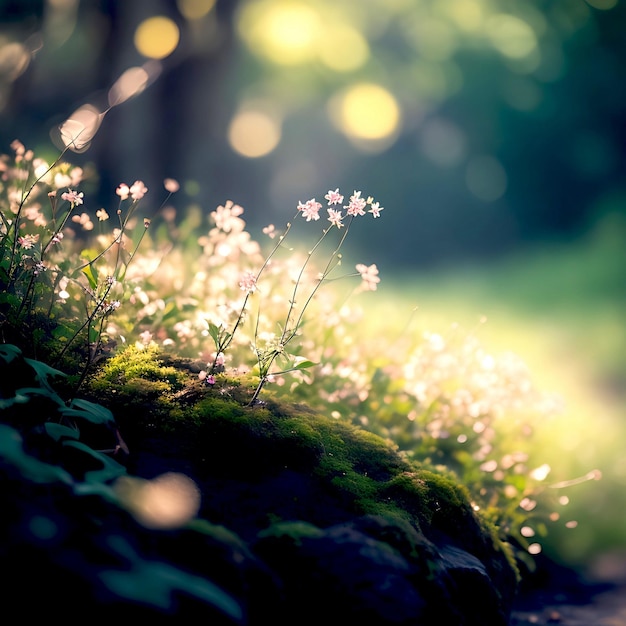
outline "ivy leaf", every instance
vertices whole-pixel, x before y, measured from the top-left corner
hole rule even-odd
[[[10,344],[0,344],[0,356],[5,362],[7,364],[11,363],[13,360],[21,355],[21,350],[17,346]],[[0,294],[0,303],[2,300],[2,294]]]
[[[69,473],[57,466],[45,463],[26,453],[23,448],[23,440],[16,430],[8,426],[0,424],[0,458],[16,466],[24,477],[37,483],[53,483],[58,481],[68,484],[73,484],[73,480]]]
[[[80,398],[76,398],[71,402],[70,406],[62,409],[61,412],[65,417],[72,418],[84,419],[90,422],[98,424],[113,423],[114,419],[113,415],[110,410],[103,406]]]
[[[96,483],[105,482],[126,474],[126,470],[124,466],[104,454],[93,449],[80,441],[72,440],[64,440],[63,445],[77,449],[99,461],[104,466],[100,469],[87,471],[83,477],[86,482]]]
[[[43,425],[47,433],[54,441],[58,441],[63,438],[78,439],[79,435],[79,431],[77,429],[73,428],[60,424],[52,422],[47,422]]]
[[[50,366],[43,362],[32,359],[26,358],[24,360],[35,372],[36,379],[39,384],[50,393],[56,393],[51,386],[48,379],[52,377],[66,377],[65,373]]]

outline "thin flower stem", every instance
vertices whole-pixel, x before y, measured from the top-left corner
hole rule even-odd
[[[87,308],[87,320],[78,328],[67,342],[56,359],[55,364],[59,363],[67,351],[69,347],[86,327],[88,329],[87,342],[89,347],[89,329],[91,328],[91,324],[97,313],[105,301],[112,287],[112,283],[107,285],[106,289],[100,298],[96,298],[94,293],[94,299],[96,299],[96,305],[90,314]],[[88,355],[88,363],[92,362]]]
[[[295,305],[295,296],[306,266],[311,259],[312,255],[332,228],[333,224],[324,230],[323,234],[309,253],[301,269],[297,279],[287,316],[285,326],[281,334],[279,345],[283,348],[295,337],[303,319],[304,313],[310,303],[326,277],[334,267],[333,262],[337,257],[342,246],[347,236],[354,217],[350,216],[351,217],[339,242],[329,259],[320,279],[309,295],[301,310],[300,314],[296,322],[291,331],[288,331],[289,319]],[[262,369],[259,359],[259,369],[260,379],[256,389],[251,398],[248,406],[252,406],[255,403],[267,380],[267,376],[275,359],[281,352],[274,350],[267,358],[265,363]]]
[[[19,320],[24,309],[29,299],[31,291],[32,291],[35,279],[34,273],[32,273],[30,277],[29,282],[24,295],[22,298],[21,302],[16,314],[16,318]]]
[[[317,242],[309,252],[306,259],[301,268],[296,281],[292,295],[287,315],[285,321],[285,326],[281,335],[281,343],[284,343],[288,328],[289,320],[295,306],[297,292],[300,285],[305,270],[315,251],[321,244],[327,235],[333,227],[332,223],[328,228],[324,230],[322,235]]]
[[[353,216],[352,215],[337,246],[330,257],[321,277],[310,294],[302,308],[299,316],[290,334],[284,338],[283,344],[285,345],[296,335],[297,331],[301,324],[303,319],[304,313],[306,309],[327,276],[334,267],[332,264],[334,259],[338,256],[340,250],[346,238],[353,220]]]
[[[36,179],[34,181],[27,191],[22,193],[22,197],[18,206],[18,210],[11,225],[14,231],[11,253],[10,256],[8,274],[10,282],[12,282],[13,272],[15,268],[14,263],[17,252],[17,248],[19,228],[21,220],[21,213],[26,201],[30,196],[35,187],[61,160],[70,147],[66,147],[49,167]],[[10,234],[8,230],[6,234]]]
[[[239,327],[243,319],[244,315],[251,292],[249,290],[246,295],[237,319],[231,332],[223,343],[216,343],[216,358],[211,368],[211,373],[213,372],[219,352],[224,352],[230,345],[233,340],[235,333]],[[297,212],[291,222],[287,222],[285,232],[279,237],[277,242],[265,259],[255,277],[255,283],[256,283],[274,255],[283,243],[285,238],[291,229],[293,221],[297,218],[298,214]]]
[[[82,370],[81,375],[74,388],[74,395],[79,390],[85,380],[90,367],[96,355],[101,343],[101,339],[104,327],[104,323],[108,315],[103,315],[100,321],[100,327],[97,332],[97,340],[92,350],[89,340],[91,326],[91,322],[88,328],[87,337],[87,353],[88,355],[87,360]]]
[[[63,218],[59,227],[55,228],[52,235],[45,245],[42,245],[41,259],[43,262],[44,254],[46,253],[52,242],[59,234],[63,229],[70,215],[75,207],[74,203],[70,203],[70,207]]]

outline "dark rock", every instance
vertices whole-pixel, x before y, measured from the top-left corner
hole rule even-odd
[[[6,613],[19,612],[22,618],[96,616],[101,619],[138,618],[164,623],[198,620],[221,626],[266,624],[331,623],[421,626],[506,626],[516,588],[516,574],[506,547],[472,509],[466,492],[453,479],[409,461],[379,437],[299,407],[269,402],[253,408],[197,388],[184,395],[186,406],[168,404],[159,397],[156,410],[148,400],[136,397],[127,400],[115,389],[116,404],[110,403],[121,438],[129,446],[118,459],[125,468],[79,441],[48,438],[42,426],[65,406],[49,391],[47,405],[36,404],[41,413],[31,414],[28,398],[18,406],[7,390],[11,424],[0,425],[0,481],[6,504],[0,523],[0,559],[4,569],[3,606]],[[122,469],[135,481],[147,481],[169,472],[180,472],[195,482],[202,496],[198,517],[179,527],[157,529],[145,524],[115,486]],[[71,461],[57,451],[68,447],[74,452]],[[22,411],[28,417],[16,431]]]

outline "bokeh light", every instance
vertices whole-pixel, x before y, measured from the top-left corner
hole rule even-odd
[[[440,5],[445,13],[453,20],[457,28],[464,31],[473,32],[477,32],[482,27],[485,17],[484,1],[480,0],[449,0],[446,2],[442,2]]]
[[[324,34],[319,14],[304,2],[261,0],[244,5],[239,15],[237,23],[239,34],[252,52],[280,65],[295,65],[309,61],[316,56],[320,43]]]
[[[139,53],[148,58],[157,59],[162,59],[168,56],[177,48],[180,37],[180,32],[178,27],[173,20],[163,16],[156,16],[144,20],[137,28],[135,32],[134,41],[135,46]]]
[[[364,36],[350,24],[332,23],[325,29],[325,38],[333,44],[318,46],[318,55],[321,62],[330,69],[339,72],[347,72],[355,70],[364,65],[370,56],[369,46]]]
[[[465,156],[467,148],[467,139],[462,130],[455,124],[450,121],[440,118],[432,118],[422,125],[420,136],[420,150],[432,162],[443,167],[450,167],[460,163]]]
[[[237,113],[231,121],[228,130],[228,139],[231,146],[235,151],[245,157],[254,158],[265,156],[274,150],[281,140],[281,130],[280,123],[276,116],[259,109],[244,109]]]
[[[144,67],[132,67],[125,71],[113,85],[110,89],[108,95],[109,106],[116,106],[137,95],[143,91],[146,87],[150,78],[148,73]]]
[[[115,485],[115,491],[140,523],[147,527],[165,529],[178,527],[189,521],[197,515],[200,507],[200,492],[193,480],[183,474],[174,472],[168,472],[149,480],[126,476],[120,478]]]
[[[390,91],[378,84],[364,82],[353,85],[331,100],[329,107],[329,112],[331,119],[338,129],[348,137],[356,146],[365,150],[377,151],[388,147],[393,143],[399,131],[401,123],[401,110],[398,102]]]
[[[506,172],[501,163],[494,157],[487,155],[478,155],[471,158],[467,165],[466,172],[466,183],[469,190],[475,197],[485,202],[492,202],[501,198],[504,194],[507,188],[508,181]]]
[[[529,24],[516,16],[504,14],[498,14],[489,18],[486,23],[486,33],[494,47],[503,55],[515,59],[521,59],[529,56],[536,50],[538,42],[535,33]]]
[[[215,5],[216,0],[177,0],[177,5],[180,12],[187,20],[198,20],[203,18],[208,15]]]
[[[94,106],[89,104],[81,107],[74,112],[59,128],[59,133],[63,148],[79,153],[86,151],[89,147],[103,120],[104,114]]]
[[[452,56],[456,49],[458,41],[453,28],[443,20],[430,17],[424,17],[420,16],[405,26],[405,32],[408,40],[421,58],[432,61],[442,61],[448,59]]]
[[[13,82],[25,71],[29,64],[30,58],[30,54],[23,44],[16,42],[4,42],[0,41],[0,80]]]

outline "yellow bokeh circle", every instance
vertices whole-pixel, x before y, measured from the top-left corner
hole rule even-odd
[[[155,16],[145,20],[137,27],[134,37],[134,44],[139,53],[146,57],[154,59],[162,59],[170,55],[177,48],[180,38],[180,32],[178,27],[174,21],[164,16]]]
[[[228,139],[232,148],[241,155],[250,158],[257,158],[267,155],[275,149],[281,138],[281,129],[279,121],[272,115],[260,110],[244,110],[235,115],[228,128]]]
[[[399,104],[391,92],[379,85],[372,83],[359,83],[347,89],[336,104],[333,117],[335,123],[343,133],[350,137],[358,140],[377,141],[388,139],[397,133],[401,119],[401,113]]]

